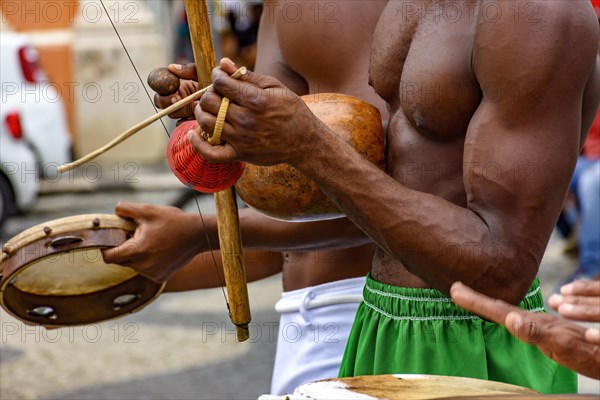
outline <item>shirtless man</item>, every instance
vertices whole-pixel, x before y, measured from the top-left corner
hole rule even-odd
[[[288,223],[272,220],[250,209],[240,211],[243,248],[260,248],[266,251],[252,251],[246,259],[247,279],[252,281],[283,271],[283,295],[275,307],[281,314],[280,325],[271,394],[291,393],[297,385],[324,378],[336,377],[355,313],[361,300],[366,275],[373,259],[374,245],[355,225],[346,219],[309,223]],[[259,32],[256,71],[275,76],[300,95],[321,92],[336,92],[353,95],[379,107],[383,118],[388,119],[385,104],[368,84],[368,63],[374,28],[386,0],[300,2],[280,1],[265,1]],[[115,208],[118,215],[136,220],[139,225],[134,238],[122,246],[105,252],[105,261],[129,266],[158,281],[170,280],[166,291],[189,290],[223,285],[215,271],[212,257],[206,253],[198,256],[180,272],[175,273],[200,252],[208,250],[202,224],[198,215],[184,213],[174,208],[134,204],[122,202]],[[183,81],[175,101],[197,89],[193,64],[177,69],[171,65],[171,71],[191,81]],[[204,215],[212,248],[218,245],[215,218]],[[297,341],[286,341],[282,331],[289,323],[302,330]],[[171,116],[177,118],[193,117],[193,106]],[[161,109],[171,104],[171,96],[155,99]]]
[[[316,181],[350,218],[379,245],[342,363],[340,376],[391,373],[425,373],[483,378],[530,387],[544,393],[577,391],[575,375],[544,356],[537,348],[515,341],[505,329],[456,307],[447,296],[452,282],[459,281],[485,294],[536,312],[544,309],[536,273],[566,193],[575,162],[598,105],[597,20],[588,1],[424,1],[389,1],[376,27],[370,66],[370,83],[389,106],[387,173],[383,173],[339,139],[276,79],[251,73],[236,81],[228,76],[236,67],[226,59],[213,72],[214,90],[203,97],[195,115],[204,131],[212,131],[222,95],[232,99],[222,137],[228,144],[212,147],[197,134],[190,137],[194,149],[211,161],[242,160],[261,165],[286,162]]]

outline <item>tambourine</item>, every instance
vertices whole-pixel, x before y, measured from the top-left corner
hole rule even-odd
[[[10,239],[3,247],[0,265],[0,304],[5,311],[25,323],[57,327],[89,324],[111,319],[140,310],[156,298],[164,288],[165,283],[156,283],[127,267],[104,263],[100,249],[119,246],[132,236],[136,228],[136,223],[110,214],[89,214],[62,218],[35,226]]]

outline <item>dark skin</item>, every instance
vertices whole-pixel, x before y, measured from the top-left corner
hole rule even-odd
[[[545,355],[559,363],[582,374],[600,380],[600,332],[594,328],[585,328],[554,315],[528,312],[500,300],[492,299],[473,290],[458,281],[451,287],[451,295],[454,302],[460,306],[485,318],[504,326],[516,337],[524,342],[536,345]],[[550,300],[550,305],[564,317],[578,320],[596,322],[600,322],[600,281],[577,281],[562,288],[560,298],[553,296]]]
[[[214,90],[203,97],[195,115],[204,131],[212,131],[222,95],[232,99],[222,137],[227,145],[211,147],[198,134],[190,137],[196,152],[212,161],[241,160],[261,165],[287,162],[313,179],[378,246],[371,271],[376,280],[397,286],[432,287],[448,293],[452,282],[460,281],[487,295],[515,304],[524,297],[536,273],[566,193],[575,162],[599,100],[592,88],[598,83],[598,21],[588,2],[533,1],[536,22],[514,17],[512,8],[526,3],[494,1],[454,2],[463,12],[461,18],[430,18],[407,7],[417,5],[441,8],[443,1],[411,2],[389,1],[377,25],[371,54],[370,83],[389,106],[387,175],[360,157],[350,146],[340,140],[276,79],[251,72],[238,81],[228,77],[236,67],[225,59],[213,72]],[[501,11],[498,20],[481,11],[491,6]]]
[[[369,53],[375,25],[387,1],[363,1],[317,2],[265,1],[259,32],[256,71],[277,77],[299,95],[321,92],[337,92],[353,95],[379,107],[383,117],[388,118],[385,104],[368,84]],[[246,259],[247,277],[251,281],[283,271],[283,289],[288,291],[342,279],[363,276],[370,270],[375,247],[367,236],[350,221],[343,218],[336,220],[311,223],[287,223],[270,219],[253,210],[244,209],[239,213],[244,248],[252,248],[254,256]],[[214,216],[205,216],[206,231],[197,215],[185,214],[175,209],[122,202],[116,208],[116,214],[138,221],[139,227],[133,238],[122,246],[104,252],[105,261],[129,266],[157,281],[174,280],[166,289],[179,290],[221,286],[211,257],[195,256],[210,249],[219,249]],[[164,108],[198,89],[194,65],[178,68],[172,65],[168,69],[182,78],[178,93],[171,96],[154,96],[157,107]],[[173,118],[193,118],[193,105],[171,114]],[[304,17],[290,22],[291,15],[282,11],[298,8]],[[210,247],[205,240],[205,230],[209,235]],[[193,259],[192,264],[176,272]],[[283,252],[277,256],[273,252]]]

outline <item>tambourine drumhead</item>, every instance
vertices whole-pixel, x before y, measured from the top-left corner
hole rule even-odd
[[[156,298],[164,288],[164,284],[156,283],[138,274],[130,268],[104,263],[101,253],[101,249],[117,246],[125,242],[135,230],[137,226],[132,222],[110,214],[88,214],[58,219],[30,228],[8,241],[3,249],[0,270],[3,276],[0,282],[0,304],[8,313],[25,322],[51,326],[63,326],[95,323],[138,310]]]
[[[402,400],[435,399],[457,396],[479,396],[507,394],[534,395],[538,393],[530,389],[508,384],[491,381],[469,378],[427,375],[385,375],[363,376],[349,378],[329,379],[303,385],[298,387],[290,398],[294,399],[312,399],[316,400],[343,399],[379,399]]]

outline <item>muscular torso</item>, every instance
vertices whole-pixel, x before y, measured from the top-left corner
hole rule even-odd
[[[438,196],[465,208],[467,200],[463,179],[464,170],[475,166],[463,165],[463,157],[467,127],[482,98],[482,94],[472,69],[472,49],[482,1],[453,2],[448,9],[443,6],[451,2],[434,0],[418,2],[390,1],[384,10],[375,32],[371,62],[371,83],[379,95],[389,103],[390,119],[388,129],[387,167],[389,174],[408,188]],[[407,271],[400,262],[377,249],[371,273],[376,280],[398,286],[429,287],[427,283]],[[434,253],[439,250],[433,242],[430,247],[411,250]],[[489,174],[499,173],[494,165],[478,167],[489,168]]]
[[[259,36],[256,72],[275,76],[300,95],[323,92],[336,92],[353,95],[379,107],[385,117],[386,105],[368,84],[368,71],[371,46],[375,26],[386,1],[374,0],[353,1],[336,2],[326,1],[265,1]],[[284,290],[288,291],[341,279],[363,276],[369,271],[373,259],[374,245],[369,244],[340,250],[323,250],[311,252],[288,252],[284,254],[283,280]],[[274,39],[278,42],[278,46],[272,45]]]

